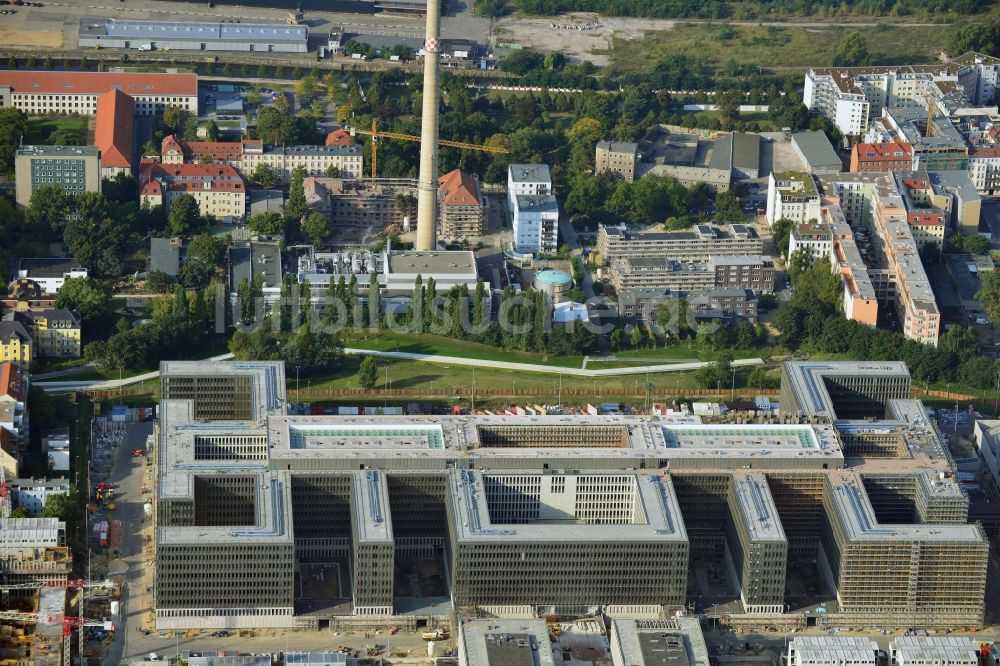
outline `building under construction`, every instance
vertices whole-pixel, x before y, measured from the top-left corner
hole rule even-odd
[[[412,622],[415,617],[448,617],[453,609],[504,614],[590,611],[625,607],[652,614],[693,606],[703,610],[729,594],[725,621],[776,626],[979,626],[983,619],[988,544],[979,526],[966,524],[968,500],[954,480],[952,462],[920,403],[858,384],[848,400],[794,363],[784,367],[829,413],[768,418],[744,413],[726,422],[615,416],[292,416],[287,413],[284,368],[275,362],[164,362],[158,458],[156,615],[159,628],[318,627],[350,621]],[[723,577],[707,602],[699,569],[717,566]],[[867,442],[861,429],[883,427],[875,455],[844,440]],[[851,421],[858,404],[885,402],[883,414]],[[801,593],[802,568],[816,567],[816,589]]]

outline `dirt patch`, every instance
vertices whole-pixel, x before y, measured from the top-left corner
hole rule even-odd
[[[518,44],[538,50],[560,52],[575,60],[588,60],[599,67],[609,64],[612,37],[631,40],[641,40],[648,30],[671,30],[677,22],[670,20],[642,19],[616,17],[605,17],[588,13],[572,13],[552,18],[538,18],[512,17],[500,20],[495,27],[498,44]]]
[[[13,46],[47,48],[61,48],[63,44],[63,33],[60,31],[33,31],[0,29],[0,43],[9,46]]]

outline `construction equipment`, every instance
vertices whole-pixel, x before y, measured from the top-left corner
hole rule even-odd
[[[937,106],[936,101],[933,96],[927,94],[927,102],[928,114],[926,123],[925,134],[926,137],[932,137],[932,129],[933,119],[937,112]]]
[[[82,617],[83,611],[83,596],[82,592],[83,588],[113,587],[114,583],[110,580],[94,581],[86,581],[82,579],[70,579],[63,581],[38,581],[16,584],[2,584],[0,588],[5,594],[11,590],[30,589],[39,589],[45,587],[76,589],[81,590],[78,603],[79,616],[56,616],[33,613],[24,613],[12,611],[0,611],[0,620],[5,620],[32,622],[25,616],[33,616],[40,621],[48,623],[60,621],[52,618],[60,618],[63,623],[63,666],[70,666],[70,637],[73,628],[82,629],[79,633],[79,645],[80,659],[82,664],[84,641],[82,627],[87,626],[103,626],[107,630],[113,630],[113,623],[86,619]]]
[[[425,640],[440,640],[447,639],[449,635],[447,631],[443,628],[439,628],[432,631],[423,632],[420,637]]]
[[[421,140],[421,136],[394,132],[380,131],[377,126],[377,121],[373,119],[370,131],[353,128],[348,128],[351,135],[361,134],[372,138],[371,151],[371,179],[375,180],[377,172],[377,138],[389,138],[417,142]],[[486,152],[493,154],[505,154],[510,152],[506,148],[439,139],[439,145],[449,147]]]
[[[102,627],[108,631],[112,631],[114,627],[113,623],[81,617],[11,611],[0,611],[0,621],[10,621],[30,623],[63,623],[63,666],[70,666],[71,662],[69,649],[71,633],[74,628],[81,630],[85,627]]]

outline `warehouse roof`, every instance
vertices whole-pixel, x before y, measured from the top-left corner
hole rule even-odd
[[[826,136],[823,132],[815,130],[807,130],[792,134],[792,140],[806,162],[807,167],[811,170],[824,169],[835,169],[839,171],[842,167],[842,163]]]
[[[117,37],[154,40],[227,41],[237,42],[264,41],[271,43],[294,43],[305,42],[308,38],[308,25],[201,22],[175,22],[122,20],[84,17],[79,20],[79,35],[84,38]]]

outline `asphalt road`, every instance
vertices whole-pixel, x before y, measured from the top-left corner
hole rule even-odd
[[[145,447],[146,440],[153,430],[152,422],[130,423],[116,455],[111,475],[112,482],[117,486],[116,511],[110,514],[108,518],[121,521],[120,557],[112,560],[108,568],[115,573],[124,563],[126,586],[122,593],[120,617],[115,620],[117,630],[114,641],[108,646],[103,664],[119,664],[126,653],[130,635],[140,625],[142,608],[138,598],[138,592],[145,589],[144,577],[146,566],[142,552],[143,542],[143,528],[150,528],[143,520],[143,497],[141,490],[147,470],[153,469],[146,466],[147,458],[132,458],[131,450]]]

